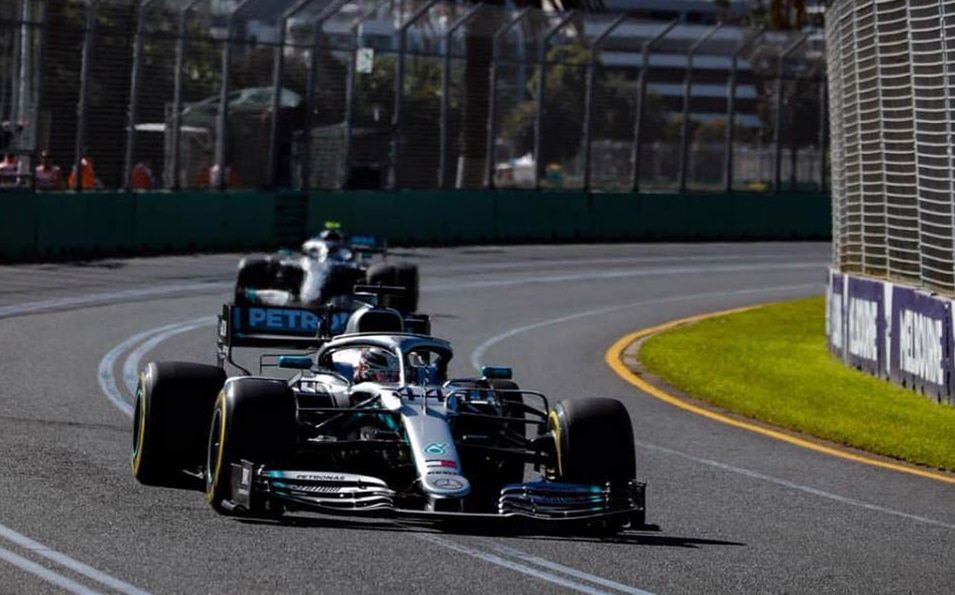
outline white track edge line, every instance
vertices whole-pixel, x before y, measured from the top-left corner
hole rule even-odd
[[[588,585],[576,582],[490,553],[429,534],[417,534],[416,537],[429,542],[508,569],[548,582],[577,591],[594,595],[606,593]]]
[[[121,580],[107,574],[40,543],[5,526],[0,523],[0,536],[24,548],[115,590],[128,595],[148,595],[147,592]]]
[[[633,595],[649,595],[648,591],[643,590],[607,579],[533,555],[522,550],[501,544],[491,542],[484,545],[502,554],[558,572],[611,589]]]
[[[59,587],[71,593],[79,595],[99,595],[99,592],[88,588],[81,584],[49,569],[35,562],[21,556],[0,546],[0,559],[43,580]],[[25,585],[20,585],[21,588]]]

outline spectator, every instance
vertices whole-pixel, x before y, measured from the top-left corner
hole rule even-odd
[[[235,188],[239,186],[239,179],[237,174],[231,165],[226,165],[225,169],[226,183],[226,187]],[[218,164],[213,164],[209,170],[209,186],[214,189],[219,187],[221,180]]]
[[[133,168],[131,173],[130,188],[134,190],[151,190],[156,187],[155,180],[149,166],[149,161],[145,160],[138,162]]]
[[[18,175],[18,160],[15,154],[7,152],[4,156],[3,160],[0,164],[0,186],[12,186],[17,183]]]
[[[39,190],[61,190],[63,187],[63,180],[60,168],[51,163],[48,150],[43,150],[40,155],[39,162],[35,170],[36,182],[36,188]]]
[[[80,178],[81,189],[92,189],[96,187],[96,182],[95,175],[91,159],[85,155],[80,162],[80,167],[81,171]],[[75,165],[72,169],[68,179],[69,188],[77,190],[76,168]]]

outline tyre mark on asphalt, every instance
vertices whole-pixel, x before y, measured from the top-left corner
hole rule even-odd
[[[130,351],[123,365],[123,376],[125,387],[130,395],[134,394],[138,380],[136,372],[143,357],[162,342],[174,336],[205,326],[213,326],[217,320],[213,317],[204,317],[140,332],[117,345],[100,361],[99,368],[100,386],[113,403],[131,417],[132,407],[124,396],[114,370],[116,361],[123,352]],[[587,585],[528,566],[516,560],[503,557],[508,556],[521,560],[624,593],[643,594],[647,592],[576,569],[534,556],[513,548],[503,546],[495,547],[498,555],[431,535],[416,534],[415,536],[452,550],[472,556],[511,570],[584,593],[605,593]],[[110,387],[112,393],[107,392],[106,387]]]

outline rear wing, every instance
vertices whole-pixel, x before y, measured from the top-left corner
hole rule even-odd
[[[220,349],[236,347],[277,347],[297,349],[307,349],[319,346],[326,339],[327,331],[326,312],[303,308],[291,307],[225,304],[218,320],[217,342]]]
[[[364,235],[355,235],[348,237],[347,241],[348,247],[353,251],[373,254],[378,253],[383,255],[387,255],[387,239],[378,236]]]

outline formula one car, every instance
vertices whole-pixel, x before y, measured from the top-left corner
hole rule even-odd
[[[200,482],[212,507],[222,514],[274,518],[291,511],[384,516],[445,521],[532,520],[568,528],[581,526],[609,532],[645,525],[645,485],[635,480],[635,456],[630,417],[619,400],[596,398],[565,400],[551,407],[545,395],[517,387],[508,368],[484,368],[482,378],[446,379],[452,349],[445,340],[408,333],[358,333],[335,337],[311,355],[276,355],[274,365],[295,371],[289,380],[258,376],[229,377],[219,367],[177,362],[148,363],[137,390],[133,432],[132,471],[137,480],[148,485],[182,486],[184,477]],[[525,466],[535,471],[525,480]]]
[[[395,264],[385,261],[375,262],[375,255],[387,256],[387,246],[382,239],[371,236],[344,236],[336,228],[324,230],[320,235],[304,242],[300,252],[282,251],[273,255],[255,255],[244,257],[240,262],[235,285],[235,303],[245,305],[270,305],[279,306],[300,305],[311,306],[324,304],[337,296],[349,294],[356,283],[365,283],[404,288],[403,291],[389,296],[386,304],[409,314],[417,309],[419,280],[417,266],[404,263]]]

